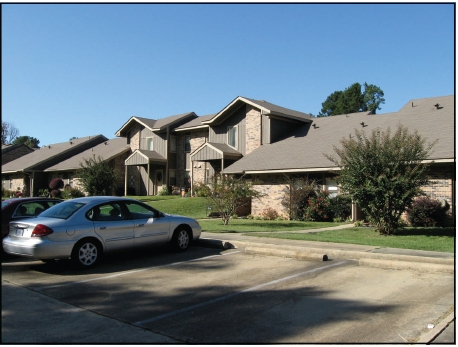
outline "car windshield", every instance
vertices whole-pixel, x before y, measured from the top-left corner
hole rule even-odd
[[[2,201],[2,210],[12,202],[6,201]]]
[[[71,216],[78,210],[86,204],[71,201],[67,201],[53,206],[40,214],[40,217],[46,217],[63,219],[67,219]]]

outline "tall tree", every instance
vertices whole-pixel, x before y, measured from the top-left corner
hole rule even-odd
[[[19,136],[11,143],[15,145],[18,144],[24,144],[32,148],[39,148],[39,146],[40,140],[30,136]]]
[[[400,124],[393,135],[389,127],[386,131],[373,130],[371,135],[367,136],[364,131],[355,130],[356,136],[351,139],[341,139],[341,148],[333,147],[337,156],[325,156],[340,168],[338,180],[342,190],[350,195],[357,203],[368,219],[381,234],[389,235],[401,226],[400,219],[401,215],[412,202],[414,198],[422,193],[421,187],[428,184],[427,167],[422,161],[428,158],[435,143],[429,143],[416,132],[410,132]]]
[[[2,145],[4,145],[11,144],[19,135],[19,130],[11,123],[2,121],[2,130],[1,137]]]
[[[334,91],[322,104],[322,108],[317,117],[322,117],[365,111],[370,111],[376,114],[376,111],[381,109],[379,106],[385,102],[383,91],[378,87],[374,85],[368,85],[365,81],[364,86],[364,91],[361,90],[362,86],[358,83],[354,83],[343,91]]]

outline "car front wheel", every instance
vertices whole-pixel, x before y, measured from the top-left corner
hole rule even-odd
[[[72,252],[71,259],[74,266],[81,269],[94,267],[99,261],[101,257],[101,250],[97,242],[92,240],[82,240],[76,244]]]
[[[172,239],[172,245],[177,251],[182,252],[187,250],[190,244],[191,239],[190,232],[184,228],[181,227],[176,230],[175,229],[174,235]]]

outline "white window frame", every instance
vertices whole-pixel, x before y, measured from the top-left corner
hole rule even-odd
[[[154,149],[153,137],[146,137],[145,142],[146,140],[146,150],[153,151]],[[151,145],[151,150],[150,147],[150,143]]]
[[[227,129],[227,143],[230,147],[237,148],[238,144],[238,125],[233,125],[235,126],[228,126]],[[231,130],[233,130],[235,131],[234,138],[234,144],[233,146],[230,142],[230,134]]]

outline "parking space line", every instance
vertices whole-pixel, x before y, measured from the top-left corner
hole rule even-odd
[[[262,288],[276,284],[298,277],[315,272],[347,263],[349,261],[343,261],[337,263],[306,271],[289,276],[262,284],[240,291],[236,292],[217,298],[204,302],[190,306],[160,315],[140,321],[133,323],[134,325],[141,326],[145,324],[149,323],[183,313],[196,309],[225,300],[226,300],[244,293],[257,290]]]
[[[242,251],[235,251],[233,252],[220,254],[194,259],[163,265],[158,266],[154,266],[142,269],[136,270],[117,273],[112,275],[95,278],[85,280],[59,284],[43,287],[36,287],[31,289],[38,291],[42,291],[48,289],[84,283],[101,280],[137,273],[146,271],[154,269],[169,267],[183,264],[185,263],[201,261],[217,257],[226,256],[236,254]]]

